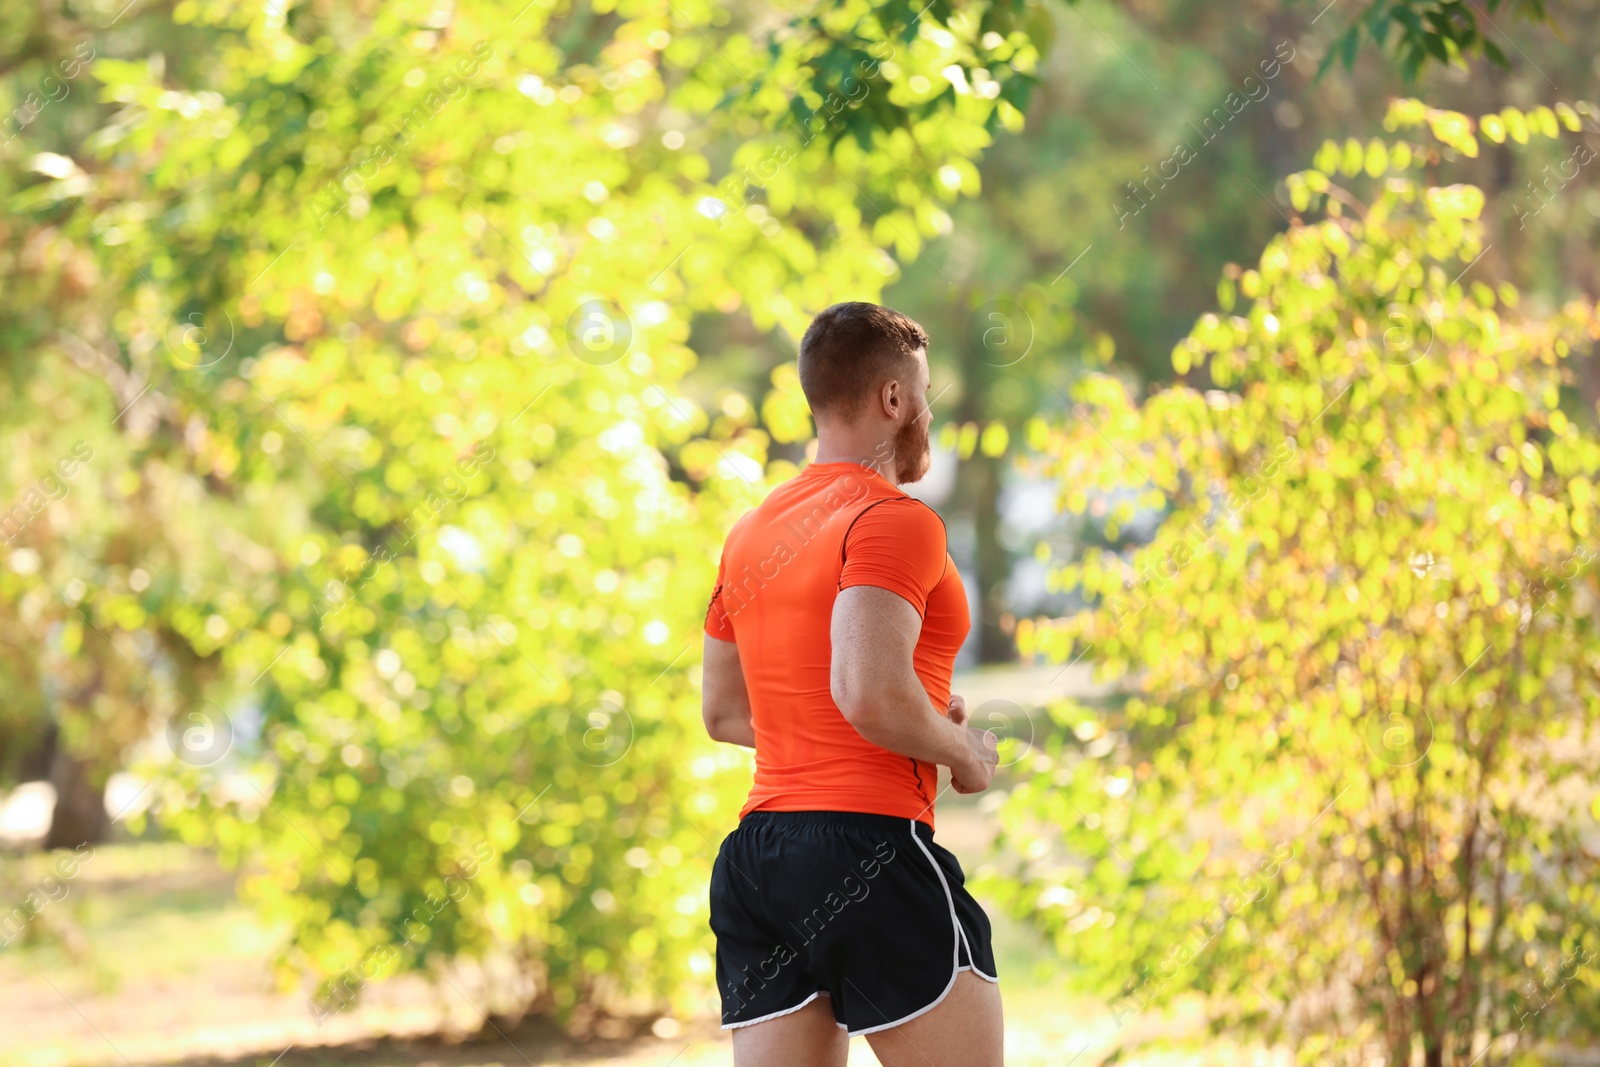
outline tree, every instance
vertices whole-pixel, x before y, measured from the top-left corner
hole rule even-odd
[[[1033,45],[981,3],[925,11],[840,4],[820,28],[845,20],[871,58],[829,68],[807,18],[683,2],[601,6],[243,4],[226,0],[87,19],[68,8],[40,12],[10,77],[24,87],[79,55],[73,88],[31,118],[0,174],[10,206],[0,319],[13,389],[6,409],[19,497],[81,429],[95,456],[63,499],[41,509],[8,556],[0,600],[26,651],[0,665],[31,697],[18,710],[60,720],[67,751],[94,770],[86,794],[129,761],[152,782],[128,810],[240,864],[244,893],[290,930],[283,975],[317,979],[315,1010],[338,1011],[381,975],[478,958],[512,977],[469,998],[481,1010],[699,1009],[711,974],[703,905],[715,829],[728,823],[748,783],[748,755],[713,746],[700,728],[694,652],[720,540],[733,520],[793,466],[767,463],[766,435],[710,416],[678,388],[697,356],[687,343],[693,319],[745,310],[760,329],[799,332],[811,312],[835,299],[874,295],[937,228],[998,123],[1022,117],[1007,96],[943,99],[927,79],[952,65],[1025,82]],[[791,124],[796,100],[824,121]]]
[[[1122,1024],[1189,991],[1206,996],[1211,1030],[1292,1043],[1303,1062],[1450,1064],[1505,1062],[1512,1051],[1594,1029],[1600,939],[1595,857],[1583,843],[1593,820],[1600,690],[1593,551],[1600,444],[1572,387],[1571,356],[1600,339],[1600,317],[1586,300],[1543,315],[1519,310],[1516,290],[1471,279],[1482,245],[1479,190],[1440,178],[1499,123],[1400,100],[1390,111],[1391,138],[1324,144],[1314,167],[1289,180],[1297,210],[1323,212],[1271,241],[1256,267],[1224,278],[1221,313],[1204,315],[1172,354],[1178,374],[1203,365],[1218,389],[1170,387],[1138,404],[1120,379],[1094,374],[1075,387],[1085,417],[1062,429],[1032,428],[1074,512],[1111,490],[1138,490],[1109,508],[1112,531],[1145,508],[1166,513],[1155,540],[1126,556],[1097,549],[1059,567],[1059,581],[1092,599],[1081,614],[1019,626],[1024,649],[1061,660],[1087,655],[1124,693],[1104,710],[1071,703],[1051,710],[1061,735],[1031,754],[1004,810],[1006,837],[1028,860],[988,884],[1055,938]],[[1545,138],[1580,128],[1579,114],[1564,105],[1518,117]]]
[[[1169,0],[1135,7],[1095,3],[1056,7],[1052,50],[1041,62],[1024,129],[999,141],[980,160],[982,192],[951,209],[952,231],[887,291],[886,299],[930,327],[936,415],[981,428],[1001,420],[1015,442],[1030,415],[1070,410],[1061,390],[1082,371],[1086,350],[1114,341],[1117,365],[1149,383],[1171,378],[1170,348],[1215,301],[1218,270],[1258,253],[1292,209],[1281,184],[1326,135],[1378,134],[1389,99],[1406,86],[1387,56],[1366,48],[1351,75],[1316,76],[1322,60],[1338,52],[1343,27],[1360,19],[1359,5],[1243,3],[1218,20],[1214,3]],[[1529,297],[1563,299],[1570,286],[1589,289],[1595,224],[1579,187],[1552,198],[1543,186],[1566,151],[1544,141],[1517,153],[1490,143],[1465,179],[1507,204],[1522,187],[1539,232],[1524,234],[1509,211],[1485,235],[1491,250],[1474,270],[1479,279],[1515,278]],[[997,489],[1012,478],[1011,459],[974,448],[958,464],[955,492],[943,505],[971,552],[957,556],[975,586],[973,643],[983,661],[1015,658],[1007,616],[1036,609],[1015,598],[1017,561],[1033,547],[1012,541],[999,520]],[[1420,73],[1411,91],[1442,106],[1474,114],[1544,96],[1550,79],[1564,87],[1587,84],[1589,56],[1565,42],[1494,14],[1499,27],[1516,34],[1515,70],[1507,74],[1475,59],[1473,79],[1439,63]],[[1203,367],[1184,377],[1200,385]]]
[[[0,182],[9,209],[0,240],[8,499],[30,513],[0,580],[4,688],[26,694],[2,713],[14,737],[59,725],[75,797],[92,807],[106,778],[133,756],[164,777],[132,805],[248,864],[248,890],[295,931],[286,961],[332,980],[321,1003],[337,1007],[371,975],[482,951],[510,953],[558,1008],[623,990],[685,990],[708,970],[690,894],[706,873],[704,826],[732,810],[744,768],[699,746],[691,647],[712,562],[701,547],[791,467],[767,463],[768,435],[740,416],[711,417],[679,385],[698,358],[690,327],[737,313],[761,333],[797,336],[809,313],[840,296],[871,297],[948,224],[947,207],[978,188],[975,161],[999,129],[1019,126],[1043,32],[1036,2],[722,7],[708,3],[386,5],[188,0],[167,6],[28,5],[0,15],[8,112]],[[34,509],[31,492],[78,444],[95,452],[64,499]]]

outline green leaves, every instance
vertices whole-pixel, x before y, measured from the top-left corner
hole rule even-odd
[[[1329,209],[1272,240],[1253,270],[1230,269],[1218,287],[1222,313],[1203,315],[1173,353],[1173,368],[1217,384],[1206,392],[1175,385],[1137,403],[1124,382],[1097,374],[1075,387],[1077,417],[1045,434],[1066,509],[1102,517],[1109,536],[1137,497],[1162,521],[1150,542],[1058,561],[1055,585],[1081,594],[1081,611],[1017,628],[1024,654],[1093,662],[1115,695],[1102,705],[1064,711],[1074,732],[1034,760],[1004,809],[1007,841],[1030,858],[1015,878],[991,883],[1079,963],[1086,988],[1109,999],[1119,1020],[1199,991],[1215,1031],[1293,1042],[1308,1059],[1355,1052],[1368,1032],[1402,1063],[1416,1034],[1469,1061],[1477,1034],[1509,1014],[1540,1035],[1588,1024],[1582,999],[1527,993],[1528,960],[1569,953],[1600,914],[1594,861],[1573,846],[1586,833],[1594,754],[1551,751],[1547,739],[1587,736],[1600,714],[1600,664],[1589,601],[1600,589],[1582,533],[1595,523],[1600,437],[1558,407],[1572,374],[1565,357],[1600,331],[1595,306],[1580,300],[1555,313],[1521,310],[1515,289],[1464,278],[1483,249],[1483,192],[1469,185],[1436,185],[1406,167],[1412,155],[1468,151],[1472,120],[1402,100],[1390,112],[1395,128],[1424,128],[1434,143],[1327,141],[1289,188],[1299,210]],[[1319,1010],[1347,987],[1361,990],[1353,1020]],[[1262,998],[1293,1006],[1294,1026],[1253,1009]],[[1184,842],[1199,859],[1183,863],[1170,842]]]
[[[1494,39],[1524,22],[1551,23],[1542,0],[1508,0],[1503,4],[1489,3],[1490,14],[1478,6],[1457,0],[1369,0],[1331,47],[1318,72],[1318,78],[1337,62],[1352,71],[1363,38],[1388,52],[1409,82],[1433,62],[1465,68],[1470,57],[1479,54],[1495,65],[1509,70],[1509,60]]]
[[[731,818],[748,784],[749,755],[710,743],[700,723],[696,648],[721,536],[789,468],[767,464],[768,432],[790,444],[813,432],[792,370],[775,374],[759,431],[744,399],[707,411],[683,386],[695,317],[746,314],[756,330],[801,333],[810,312],[836,298],[872,299],[925,240],[950,230],[949,203],[978,191],[977,159],[998,123],[1019,123],[1036,57],[1037,3],[750,11],[697,3],[562,10],[487,3],[352,10],[220,2],[132,9],[63,107],[75,109],[43,170],[4,170],[15,247],[3,310],[10,351],[37,353],[18,375],[40,394],[7,415],[22,467],[54,461],[56,417],[92,425],[97,468],[73,489],[71,533],[41,541],[24,570],[0,569],[0,613],[27,602],[34,641],[4,667],[11,688],[82,693],[59,708],[78,751],[108,770],[192,695],[249,729],[216,769],[174,767],[163,750],[134,768],[164,782],[155,818],[245,866],[244,892],[288,932],[283,972],[339,985],[465,956],[508,956],[535,982],[543,1005],[566,1012],[594,996],[698,1012],[713,981],[704,923],[708,833]],[[965,444],[993,456],[1007,448],[1007,427],[992,421]]]
[[[1430,188],[1426,190],[1426,203],[1430,214],[1439,219],[1477,219],[1480,215],[1485,201],[1482,191],[1473,186],[1454,185],[1441,188]]]

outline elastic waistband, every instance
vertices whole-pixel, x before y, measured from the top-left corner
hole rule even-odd
[[[843,826],[883,830],[904,830],[911,822],[926,836],[931,836],[931,829],[924,821],[877,813],[838,811],[790,811],[754,810],[744,815],[739,827]]]

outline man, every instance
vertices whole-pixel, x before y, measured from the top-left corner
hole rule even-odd
[[[1002,1013],[987,916],[967,891],[957,858],[932,840],[939,764],[951,769],[951,786],[965,794],[987,789],[998,761],[994,735],[969,728],[964,701],[950,694],[953,660],[970,627],[965,593],[937,513],[896,487],[920,479],[930,466],[927,334],[914,320],[876,304],[842,302],[818,314],[801,341],[798,373],[819,432],[816,460],[736,523],[726,541],[705,622],[703,717],[712,738],[755,748],[755,780],[736,829],[724,840],[711,873],[710,900],[724,1029],[732,1029],[736,1067],[844,1067],[849,1037],[864,1034],[884,1067],[1001,1067]]]

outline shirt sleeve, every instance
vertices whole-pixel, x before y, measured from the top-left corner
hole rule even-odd
[[[947,536],[943,522],[932,509],[913,498],[894,498],[870,506],[856,517],[846,535],[839,590],[865,584],[895,592],[911,604],[923,616],[931,591],[944,576],[948,562]]]
[[[735,641],[734,631],[728,616],[722,594],[725,578],[726,546],[718,565],[716,583],[709,600],[705,619],[704,632],[715,638],[730,642]]]

